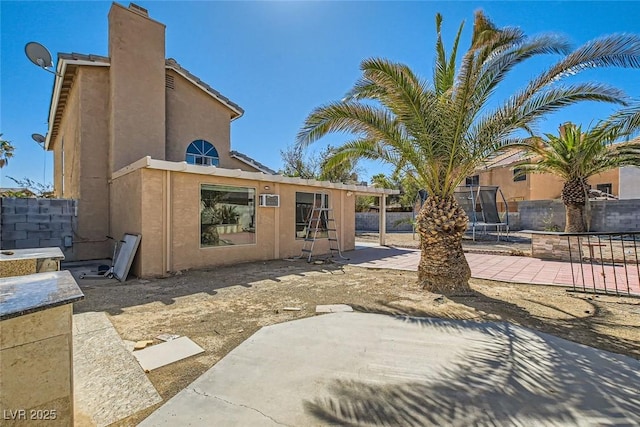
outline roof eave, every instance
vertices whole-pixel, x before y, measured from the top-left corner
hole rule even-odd
[[[191,165],[184,162],[173,162],[153,159],[149,156],[147,156],[113,173],[111,180],[116,179],[139,169],[152,169],[206,175],[262,181],[295,185],[302,185],[316,187],[329,188],[353,192],[357,194],[376,195],[394,195],[399,194],[399,190],[385,189],[324,181],[310,180],[305,179],[266,174],[261,172],[253,172],[243,171],[239,169],[229,169],[210,166]]]
[[[52,129],[55,120],[55,116],[58,106],[62,87],[66,74],[68,65],[85,66],[111,66],[108,62],[82,60],[78,59],[67,59],[58,57],[58,60],[54,82],[54,86],[50,102],[48,120],[48,128],[45,140],[45,149],[48,150],[51,142]]]
[[[231,157],[240,161],[254,168],[263,173],[271,175],[276,175],[277,173],[263,165],[258,164],[247,159],[232,152]]]

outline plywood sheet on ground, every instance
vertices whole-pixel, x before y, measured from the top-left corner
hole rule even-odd
[[[191,356],[204,352],[204,350],[193,341],[186,337],[180,337],[180,338],[152,346],[143,350],[133,352],[133,354],[145,371],[150,371]]]

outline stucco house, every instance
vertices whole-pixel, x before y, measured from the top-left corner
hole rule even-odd
[[[482,169],[478,169],[475,175],[467,177],[466,181],[467,185],[499,186],[512,210],[516,210],[516,202],[526,200],[537,200],[556,199],[560,198],[563,182],[560,178],[550,174],[530,174],[516,178],[517,165],[523,160],[523,150],[513,149],[493,157],[487,161]],[[588,182],[591,188],[617,197],[621,199],[640,198],[640,194],[637,183],[640,182],[640,168],[634,167],[616,168],[589,178]],[[500,209],[504,209],[502,201],[499,201]]]
[[[113,2],[108,15],[108,56],[59,53],[50,109],[46,148],[54,152],[54,190],[57,197],[77,199],[77,225],[67,259],[85,260],[109,257],[112,249],[105,235],[120,236],[125,232],[142,234],[142,240],[131,272],[138,276],[161,276],[173,271],[248,261],[275,259],[300,255],[306,216],[314,203],[332,208],[343,250],[353,249],[355,244],[355,194],[384,195],[394,191],[368,187],[284,177],[255,160],[231,149],[230,123],[243,115],[242,108],[182,67],[173,59],[165,59],[165,25],[150,18],[146,10],[134,4],[127,7]],[[319,253],[328,252],[327,240],[315,244]]]

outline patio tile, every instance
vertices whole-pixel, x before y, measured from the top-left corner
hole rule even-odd
[[[615,289],[614,270],[611,266],[604,266],[604,271],[602,265],[583,264],[581,269],[579,265],[574,265],[572,274],[571,264],[567,262],[544,260],[528,257],[511,256],[475,253],[465,253],[473,278],[536,284],[555,285],[573,287],[575,278],[576,286],[582,287],[582,275],[584,274],[585,286],[593,286],[593,280],[592,276],[596,276],[596,286],[602,287],[606,285],[608,289]],[[350,263],[362,267],[416,271],[420,258],[420,250],[407,249],[371,247],[350,252],[350,256],[355,255]],[[635,293],[640,294],[640,286],[636,267],[626,269],[629,278],[630,290]],[[623,267],[616,268],[618,282],[626,281],[625,271]],[[626,287],[620,287],[626,292]]]

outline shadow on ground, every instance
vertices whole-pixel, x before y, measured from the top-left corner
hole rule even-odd
[[[233,286],[252,287],[253,283],[266,280],[276,282],[280,281],[279,277],[294,275],[304,276],[313,272],[322,272],[336,274],[342,274],[343,265],[329,262],[319,265],[300,260],[280,261],[256,262],[223,267],[188,271],[166,278],[145,280],[131,279],[124,282],[114,280],[77,280],[85,296],[84,300],[74,304],[74,313],[107,311],[110,315],[122,314],[124,308],[157,302],[169,305],[173,304],[177,298],[202,293],[216,295],[218,290]]]
[[[640,342],[636,340],[631,340],[600,332],[600,326],[617,326],[609,321],[610,315],[605,304],[599,304],[598,297],[594,296],[584,296],[584,300],[589,302],[591,307],[584,316],[579,317],[563,312],[567,314],[566,318],[535,316],[518,305],[494,298],[475,290],[472,295],[464,296],[452,296],[448,298],[454,302],[469,307],[482,314],[483,319],[499,319],[585,345],[629,356],[640,360]],[[380,308],[373,309],[360,306],[353,306],[356,311],[398,316],[433,317],[452,319],[468,319],[463,312],[453,310],[447,313],[437,312],[428,312],[403,306],[398,306],[392,302],[377,301]],[[550,305],[553,310],[558,311],[559,307]],[[535,304],[546,305],[542,302],[534,301]],[[635,326],[627,326],[632,330]],[[617,327],[625,327],[618,324]]]
[[[538,332],[503,323],[484,323],[398,316],[398,320],[453,334],[479,332],[486,337],[483,349],[459,358],[441,371],[439,377],[429,382],[406,382],[394,384],[369,383],[364,381],[334,380],[327,389],[328,396],[305,402],[305,409],[323,423],[376,426],[401,425],[405,426],[532,425],[636,425],[640,422],[640,397],[637,392],[640,387],[640,363],[634,359],[588,348]]]
[[[608,323],[609,314],[604,304],[599,304],[598,297],[586,295],[584,301],[588,301],[592,307],[583,317],[567,316],[567,318],[557,318],[535,316],[517,305],[494,298],[476,291],[474,297],[451,297],[452,301],[472,307],[477,310],[498,315],[504,320],[585,345],[627,355],[636,358],[640,358],[640,342],[625,339],[608,334],[599,333],[599,327]],[[535,301],[536,304],[545,305],[542,301]],[[547,305],[557,311],[559,307]]]

